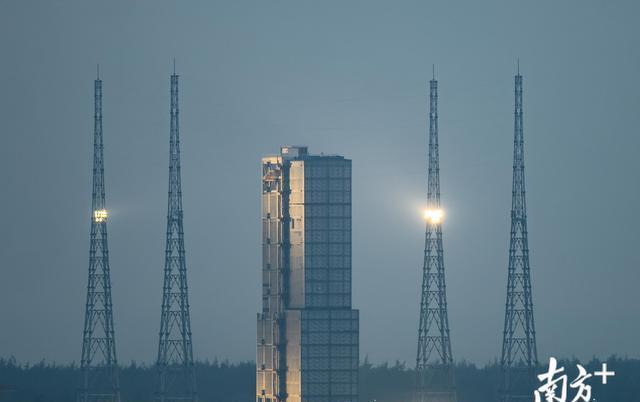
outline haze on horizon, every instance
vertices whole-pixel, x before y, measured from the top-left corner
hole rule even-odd
[[[534,307],[540,361],[552,356],[605,357],[614,354],[639,358],[640,314],[636,297],[640,283],[638,154],[640,150],[639,3],[631,1],[528,2],[312,1],[229,2],[109,1],[0,2],[0,116],[3,145],[0,149],[2,230],[0,234],[0,357],[14,356],[20,361],[80,361],[88,260],[95,65],[99,62],[104,89],[105,167],[116,340],[119,361],[155,361],[160,313],[168,169],[169,77],[174,56],[180,76],[181,146],[185,232],[194,350],[196,359],[254,360],[255,324],[260,301],[260,159],[287,144],[308,144],[310,152],[340,154],[353,160],[353,306],[361,311],[361,359],[415,362],[424,229],[421,211],[426,199],[427,91],[433,63],[439,84],[441,186],[446,218],[443,231],[453,358],[485,363],[499,356],[503,324],[508,252],[513,125],[513,77],[518,56],[524,80],[524,128],[527,195]]]

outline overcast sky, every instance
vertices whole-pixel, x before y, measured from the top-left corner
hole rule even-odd
[[[640,310],[637,297],[640,284],[638,166],[640,109],[640,4],[636,1],[226,1],[0,1],[0,217],[0,356],[14,355],[19,361],[79,361],[87,277],[91,191],[93,84],[97,62],[103,79],[106,182],[115,325],[119,361],[155,361],[161,297],[168,170],[169,77],[175,55],[180,79],[182,170],[187,258],[195,358],[249,360],[255,356],[255,317],[260,305],[260,158],[286,144],[307,144],[312,152],[338,153],[353,159],[353,306],[361,310],[361,354],[376,362],[399,359],[414,365],[424,233],[420,210],[426,199],[427,89],[433,63],[439,83],[442,200],[446,211],[444,245],[453,358],[483,363],[499,356],[504,313],[510,209],[513,126],[513,77],[518,56],[524,78],[524,132],[533,296],[541,362],[551,356],[604,357],[615,353],[639,358]]]

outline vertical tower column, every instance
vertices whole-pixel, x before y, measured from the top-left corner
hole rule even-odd
[[[287,316],[286,312],[289,296],[288,286],[290,270],[290,215],[289,211],[290,183],[290,166],[275,158],[263,164],[262,216],[263,236],[262,250],[263,258],[263,299],[262,312],[257,315],[258,340],[256,398],[256,402],[283,402],[287,400]]]
[[[171,77],[170,123],[170,152],[168,206],[163,295],[157,363],[158,379],[156,399],[163,402],[175,400],[197,402],[196,382],[192,348],[192,336],[190,322],[184,240],[180,161],[178,90],[178,76],[174,73]]]
[[[359,313],[351,306],[351,161],[341,156],[311,155],[304,146],[281,147],[280,155],[262,158],[262,224],[263,228],[262,293],[262,309],[257,318],[256,402],[298,402],[311,401],[354,402],[358,401],[358,351]]]
[[[531,288],[528,241],[525,191],[523,122],[522,91],[522,77],[519,72],[515,77],[514,145],[511,222],[506,306],[501,359],[502,378],[501,391],[501,400],[505,402],[520,401],[531,401],[535,385],[535,376],[534,369],[538,364]]]
[[[456,402],[456,397],[448,319],[442,237],[442,223],[443,213],[440,202],[439,157],[437,100],[437,82],[434,77],[430,82],[430,102],[429,149],[427,211],[425,212],[426,226],[422,289],[418,335],[418,346],[416,364],[416,391],[415,400],[422,402]]]
[[[89,268],[81,364],[82,378],[78,398],[81,402],[97,401],[106,402],[120,402],[120,394],[113,321],[110,272],[107,236],[107,214],[105,199],[102,119],[102,82],[98,76],[94,83],[94,143],[92,203]]]

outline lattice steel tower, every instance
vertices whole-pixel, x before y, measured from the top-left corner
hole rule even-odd
[[[92,203],[89,268],[81,364],[81,383],[77,399],[82,402],[96,401],[103,402],[120,402],[120,394],[113,321],[110,272],[107,236],[107,213],[105,202],[102,115],[102,83],[98,72],[97,78],[94,83],[94,146]]]
[[[538,365],[531,287],[528,242],[525,192],[523,122],[522,91],[522,77],[519,72],[515,77],[514,147],[511,222],[507,291],[501,362],[502,373],[501,400],[505,402],[518,401],[531,401],[534,388],[535,375],[534,368]]]
[[[416,365],[416,400],[422,402],[449,402],[456,401],[456,396],[448,319],[442,238],[442,223],[443,213],[440,202],[438,123],[437,100],[438,102],[437,83],[434,77],[430,82],[430,114],[428,162],[428,187],[426,219],[426,232],[424,256],[422,289]]]
[[[191,333],[184,243],[182,197],[181,185],[179,136],[178,78],[175,72],[171,75],[170,118],[170,152],[167,230],[162,307],[157,364],[158,378],[156,399],[160,401],[197,401],[196,383],[192,347],[192,333]]]

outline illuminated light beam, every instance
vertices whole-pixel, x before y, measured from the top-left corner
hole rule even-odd
[[[444,218],[444,212],[440,207],[439,147],[438,140],[437,82],[434,77],[430,82],[430,89],[428,163],[427,200],[424,216],[426,223],[424,257],[422,270],[423,276],[422,281],[420,311],[418,331],[418,345],[416,359],[416,387],[413,402],[457,402],[456,389],[450,338],[446,296],[444,257],[441,222]]]
[[[98,223],[105,222],[108,216],[108,213],[106,209],[101,209],[99,210],[95,210],[93,214],[94,221]]]
[[[438,224],[442,222],[444,217],[444,211],[441,209],[426,209],[424,212],[424,219],[428,221],[429,223],[434,224]]]

